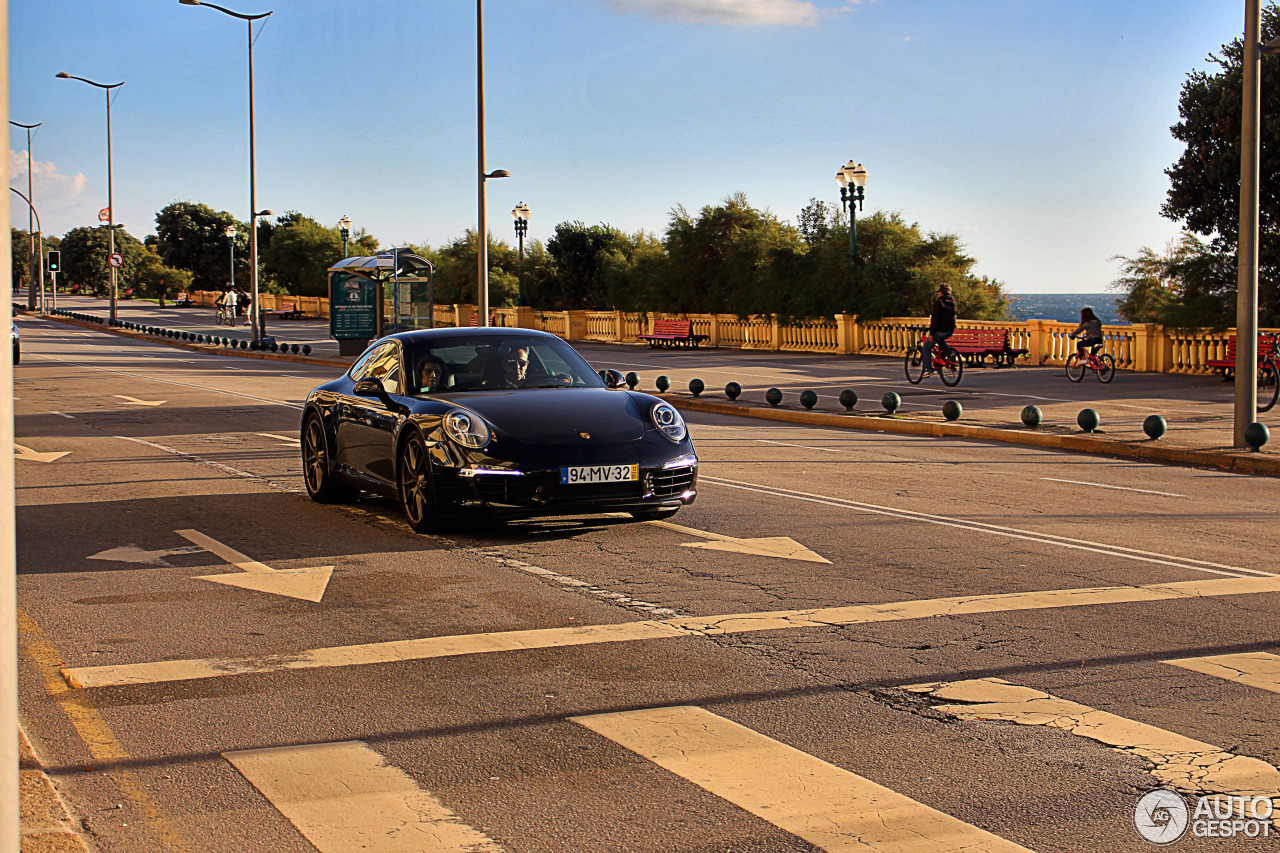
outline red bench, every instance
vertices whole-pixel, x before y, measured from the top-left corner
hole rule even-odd
[[[1236,335],[1229,336],[1226,357],[1222,359],[1206,360],[1205,365],[1223,373],[1225,378],[1229,378],[1233,375],[1236,364]],[[1268,333],[1260,333],[1258,336],[1257,353],[1259,360],[1266,356],[1277,356],[1277,340],[1276,335]]]
[[[655,319],[652,334],[636,336],[642,340],[647,340],[652,348],[663,346],[673,347],[678,346],[690,346],[696,348],[700,342],[707,339],[708,335],[694,334],[692,330],[692,320],[671,320]]]
[[[1028,354],[1029,350],[1024,348],[1014,349],[1011,344],[1011,334],[1008,329],[992,328],[981,328],[977,329],[957,329],[947,341],[947,345],[964,357],[966,364],[979,367],[989,356],[994,367],[1013,366],[1015,359],[1019,356]],[[926,331],[921,340],[927,335]]]

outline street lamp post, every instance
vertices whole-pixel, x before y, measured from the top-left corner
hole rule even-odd
[[[850,257],[856,260],[857,231],[856,224],[856,211],[861,210],[864,196],[864,189],[867,179],[867,172],[862,165],[851,160],[837,172],[836,178],[840,191],[842,206],[850,215]]]
[[[348,257],[347,245],[351,230],[352,221],[345,215],[338,222],[341,237],[343,244],[343,258]]]
[[[43,268],[42,257],[37,261],[36,236],[32,227],[32,216],[34,212],[33,197],[31,130],[43,124],[39,123],[29,125],[10,120],[9,124],[26,129],[27,135],[28,170],[28,193],[26,197],[29,205],[29,236],[30,240],[28,290],[28,309],[35,309],[35,283],[37,263],[40,269],[40,283],[41,309],[43,312]]]
[[[511,176],[507,170],[499,169],[486,174],[485,159],[484,62],[483,37],[483,0],[477,0],[477,61],[478,147],[478,224],[477,237],[478,271],[477,294],[479,321],[481,327],[489,326],[489,302],[487,240],[487,202],[486,181],[490,178],[503,178]]]
[[[233,291],[235,287],[234,262],[234,255],[235,239],[237,235],[237,230],[235,225],[229,225],[225,231],[225,235],[229,238],[230,256],[230,274],[229,285]]]
[[[523,277],[524,265],[523,244],[528,228],[530,209],[524,202],[520,202],[512,211],[515,230],[518,239],[520,266],[520,272],[518,276],[518,291],[517,306],[522,308],[526,304],[523,291]]]
[[[39,304],[41,313],[46,310],[43,277],[43,249],[42,228],[39,217],[34,205],[29,197],[23,195],[17,188],[10,187],[11,191],[28,203],[29,213],[35,220],[35,227],[40,235],[39,245],[36,251],[36,256],[39,260],[40,266],[39,294],[40,294]],[[56,275],[54,282],[56,288]]]
[[[200,0],[178,0],[183,5],[210,7],[230,16],[246,21],[248,29],[249,132],[250,200],[250,244],[251,266],[250,270],[252,315],[250,319],[252,341],[256,344],[264,336],[259,308],[259,285],[257,239],[257,216],[262,215],[271,215],[267,212],[258,212],[256,204],[256,183],[255,160],[253,50],[253,23],[269,16],[272,12],[253,15],[235,12],[218,5]]]
[[[123,81],[116,84],[103,84],[63,72],[58,72],[57,78],[78,80],[104,90],[106,98],[108,200],[109,255],[115,255],[114,234],[115,230],[112,176],[111,105],[112,90],[123,85]],[[115,265],[109,265],[110,285],[109,321],[114,324],[117,318],[117,273]]]

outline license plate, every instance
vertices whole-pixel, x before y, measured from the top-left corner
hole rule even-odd
[[[611,465],[613,466],[561,467],[561,484],[567,484],[607,483],[612,482],[630,482],[638,480],[638,465]]]

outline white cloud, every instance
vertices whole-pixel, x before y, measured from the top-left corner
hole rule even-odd
[[[96,224],[97,207],[94,200],[85,197],[89,182],[83,172],[70,175],[59,172],[56,163],[33,160],[31,165],[34,202],[46,233],[59,233],[67,228],[88,222]],[[27,188],[27,152],[10,150],[9,165],[11,184],[26,194]],[[25,229],[27,221],[27,204],[15,194],[11,194],[11,217],[13,226]]]
[[[639,11],[659,20],[673,20],[696,23],[742,26],[783,26],[814,25],[822,18],[834,13],[836,9],[821,9],[806,0],[603,0],[613,9],[624,12]]]

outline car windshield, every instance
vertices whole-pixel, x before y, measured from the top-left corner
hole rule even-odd
[[[479,334],[473,337],[444,337],[431,341],[417,341],[406,353],[406,363],[411,365],[411,393],[419,395],[526,388],[543,388],[604,387],[603,381],[583,358],[567,344],[558,338],[522,335],[517,333],[505,338]]]

